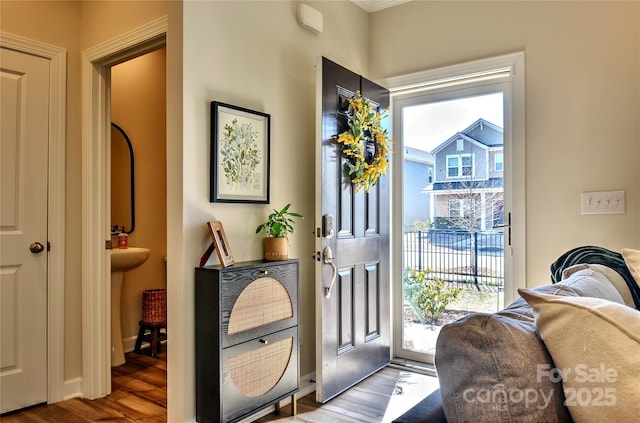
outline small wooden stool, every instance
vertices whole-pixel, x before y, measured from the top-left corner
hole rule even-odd
[[[139,324],[140,327],[135,346],[135,352],[141,352],[141,345],[143,341],[150,343],[151,358],[155,356],[161,347],[161,342],[167,339],[166,329],[167,325],[166,321],[154,323],[146,322],[140,319]],[[165,333],[161,332],[161,329],[165,329]],[[147,334],[147,329],[151,333]]]

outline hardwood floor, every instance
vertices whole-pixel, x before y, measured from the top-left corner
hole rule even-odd
[[[439,386],[436,378],[391,367],[386,367],[345,392],[324,404],[315,403],[315,393],[306,396],[297,400],[297,416],[291,416],[291,405],[283,406],[279,414],[272,413],[257,420],[257,423],[275,422],[282,423],[296,422],[317,423],[388,423],[398,417],[432,392]]]
[[[94,400],[90,400],[77,398],[48,405],[38,406],[12,414],[0,417],[1,423],[29,423],[33,422],[52,423],[113,422],[135,422],[146,423],[167,422],[167,393],[166,374],[167,369],[166,350],[164,346],[161,352],[153,358],[147,355],[131,352],[126,354],[126,361],[124,365],[112,368],[112,393],[106,397]]]
[[[48,405],[38,406],[0,417],[1,423],[57,423],[120,422],[156,423],[167,422],[166,347],[155,358],[134,352],[126,353],[127,362],[123,365],[112,369],[112,394],[104,398],[89,400],[79,398]],[[278,414],[272,413],[257,419],[257,423],[277,422],[282,423],[294,422],[325,423],[389,423],[438,387],[437,379],[397,368],[387,367],[325,404],[315,403],[315,393],[297,399],[297,416],[291,416],[291,405],[283,406]]]

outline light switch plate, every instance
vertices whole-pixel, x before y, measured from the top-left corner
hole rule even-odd
[[[581,193],[581,206],[582,214],[625,214],[625,190],[620,190],[618,191],[586,192]]]

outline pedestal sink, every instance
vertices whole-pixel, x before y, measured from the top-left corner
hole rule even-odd
[[[146,248],[136,247],[130,247],[126,249],[113,249],[111,256],[111,342],[112,346],[111,355],[111,366],[113,367],[121,365],[125,363],[121,321],[121,300],[122,286],[126,272],[143,264],[150,257],[150,250]]]

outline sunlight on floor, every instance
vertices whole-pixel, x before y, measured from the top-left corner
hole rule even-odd
[[[401,371],[398,376],[395,388],[387,407],[382,423],[388,423],[403,414],[438,388],[439,384],[437,378],[430,376],[409,372]]]
[[[310,395],[298,400],[298,412],[296,416],[271,414],[259,420],[260,422],[297,423],[351,423],[356,422],[389,423],[406,412],[439,387],[438,380],[434,377],[409,371],[392,366],[383,369],[341,394],[324,404],[316,404],[313,398],[314,394]]]

